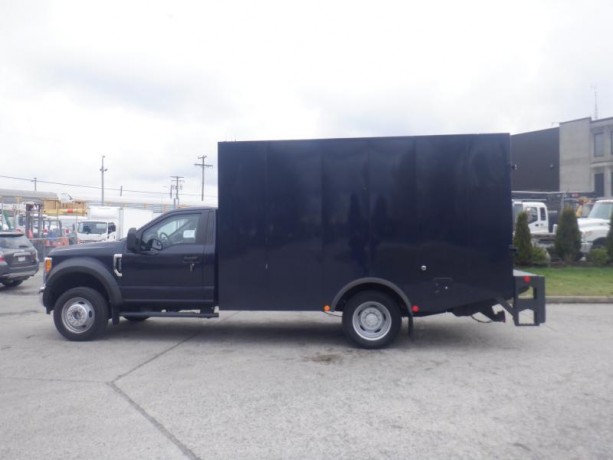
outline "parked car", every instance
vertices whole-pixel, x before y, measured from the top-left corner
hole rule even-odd
[[[23,281],[37,273],[39,268],[39,262],[36,249],[23,233],[2,231],[0,234],[0,283],[8,287],[14,287],[20,285]]]

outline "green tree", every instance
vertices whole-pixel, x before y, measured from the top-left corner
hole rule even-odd
[[[528,224],[528,215],[525,211],[518,214],[513,242],[513,243],[517,251],[515,254],[515,264],[522,266],[530,265],[532,261],[532,255],[533,249],[531,235]]]
[[[565,263],[570,263],[577,260],[579,257],[581,246],[581,235],[579,229],[575,212],[572,208],[566,206],[561,213],[555,237],[554,247],[557,254]]]

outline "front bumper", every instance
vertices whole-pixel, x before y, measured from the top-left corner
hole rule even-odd
[[[0,271],[0,280],[17,280],[22,279],[24,280],[33,276],[38,272],[39,268],[38,264],[34,266],[15,269],[13,268],[8,271]]]
[[[45,305],[44,302],[43,298],[45,289],[45,285],[44,284],[39,288],[38,297],[38,301],[40,306],[46,309],[47,313],[49,313],[49,311]]]
[[[592,243],[590,242],[582,242],[581,247],[581,253],[585,255],[589,253],[590,252],[592,247]]]

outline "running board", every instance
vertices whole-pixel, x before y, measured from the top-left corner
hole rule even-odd
[[[118,316],[128,316],[137,318],[144,317],[144,318],[151,317],[162,317],[185,318],[219,318],[219,313],[214,311],[208,312],[203,312],[197,313],[192,311],[176,312],[172,311],[168,312],[152,311],[140,311],[136,312],[126,311],[120,311]]]

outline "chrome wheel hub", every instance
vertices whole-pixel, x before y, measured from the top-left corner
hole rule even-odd
[[[353,319],[354,330],[363,338],[367,340],[377,340],[383,337],[390,331],[392,322],[391,316],[388,310],[383,304],[376,302],[366,302],[358,306],[354,314]]]
[[[93,307],[89,301],[83,298],[72,298],[63,306],[62,313],[62,320],[66,328],[75,333],[81,333],[90,329],[94,322],[95,316]]]

